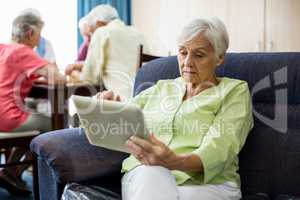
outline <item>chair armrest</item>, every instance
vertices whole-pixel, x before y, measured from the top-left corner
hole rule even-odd
[[[37,154],[39,158],[44,160],[54,172],[55,175],[58,182],[64,183],[81,181],[85,181],[90,179],[113,174],[120,173],[122,162],[129,154],[114,151],[91,145],[88,141],[82,128],[74,128],[72,129],[66,129],[50,132],[37,136],[31,143],[30,147],[33,152]]]

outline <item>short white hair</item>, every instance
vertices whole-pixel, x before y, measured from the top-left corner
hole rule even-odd
[[[44,25],[44,23],[39,16],[36,15],[28,12],[21,15],[20,15],[14,19],[12,29],[12,40],[18,42],[18,43],[23,41],[27,38],[29,33],[34,33],[38,29],[42,29],[42,28]]]
[[[83,17],[79,20],[78,25],[79,29],[82,30],[83,30],[86,25],[90,26],[91,25],[91,21],[89,16],[87,15]]]
[[[118,18],[119,18],[119,16],[117,10],[113,7],[107,4],[103,5],[101,5],[97,6],[91,10],[89,14],[88,15],[93,26],[94,25],[98,22],[97,21],[107,22],[106,23]]]
[[[215,55],[218,56],[225,54],[229,46],[229,40],[228,33],[225,26],[223,22],[217,18],[213,18],[211,19],[195,19],[191,21],[191,22],[184,26],[178,38],[178,44],[181,45],[193,39],[199,35],[199,34],[203,33],[204,35],[208,40],[212,46],[215,52]]]
[[[41,20],[42,18],[41,13],[39,12],[40,11],[34,8],[28,8],[23,10],[22,10],[20,14],[21,15],[25,15],[30,14],[35,15],[35,16],[40,18]]]

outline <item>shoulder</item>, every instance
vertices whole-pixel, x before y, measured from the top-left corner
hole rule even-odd
[[[168,87],[176,85],[180,85],[184,82],[181,81],[183,81],[181,77],[179,77],[175,79],[169,79],[161,80],[157,81],[156,85],[160,87]]]
[[[178,86],[177,79],[167,79],[165,80],[159,80],[154,84],[148,88],[142,91],[141,93],[144,94],[150,94],[161,93],[167,91],[171,92],[176,90],[176,86]],[[144,84],[148,84],[150,83],[146,83]]]
[[[12,47],[14,52],[15,53],[19,55],[28,54],[35,53],[33,49],[25,45],[21,44],[16,44],[11,46],[14,46]]]
[[[240,89],[247,90],[249,90],[248,83],[246,81],[242,80],[236,79],[225,77],[223,77],[221,83],[219,84],[222,84],[223,88],[229,91]]]
[[[8,45],[2,45],[3,52],[6,56],[6,59],[11,60],[9,61],[15,62],[22,59],[24,56],[29,55],[34,53],[34,51],[30,48],[25,45],[19,44],[12,44]]]
[[[108,29],[105,27],[101,27],[97,29],[93,34],[91,38],[90,45],[92,45],[97,44],[97,45],[108,38],[109,38],[110,33],[109,29]]]
[[[229,99],[230,98],[246,98],[246,99],[250,98],[250,94],[249,87],[247,82],[242,80],[223,77],[219,88],[223,98]]]

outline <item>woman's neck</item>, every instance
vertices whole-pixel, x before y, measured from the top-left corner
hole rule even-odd
[[[26,41],[22,41],[18,42],[14,40],[11,40],[11,44],[22,44],[27,46],[33,49],[34,48],[31,44],[31,43]]]
[[[186,93],[184,97],[184,101],[185,100],[197,95],[206,89],[210,88],[211,87],[215,86],[219,84],[219,80],[215,77],[214,77],[209,80],[205,81],[203,81],[200,83],[194,84],[196,83],[187,83],[186,88]]]

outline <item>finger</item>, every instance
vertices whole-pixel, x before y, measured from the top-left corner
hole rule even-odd
[[[121,99],[119,95],[118,94],[115,99],[115,101],[119,101],[120,103]]]
[[[96,97],[96,99],[101,99],[101,92],[99,92],[95,95]]]
[[[153,133],[151,133],[149,138],[152,143],[154,144],[162,147],[166,145],[158,139],[156,137]]]
[[[143,151],[141,147],[137,145],[129,139],[128,141],[127,139],[126,146],[127,148],[132,155],[138,159],[139,156],[137,155],[142,155],[143,153]]]
[[[105,91],[101,93],[102,99],[108,100],[112,100],[114,95],[112,91]]]
[[[143,149],[139,147],[140,146],[134,144],[132,141],[128,140],[127,144],[126,142],[126,146],[127,148],[129,153],[131,154],[138,160],[143,164],[145,165],[149,165],[150,163],[148,157],[149,154],[147,152],[143,151]]]
[[[143,149],[149,153],[152,153],[153,151],[153,145],[147,141],[141,138],[136,136],[132,136],[131,138],[130,136],[130,141],[131,141],[135,144],[139,146],[139,147]]]

